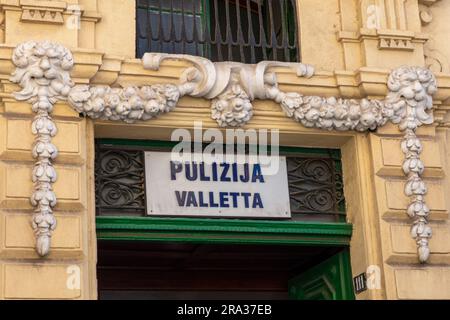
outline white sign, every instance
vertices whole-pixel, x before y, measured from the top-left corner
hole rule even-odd
[[[286,165],[286,158],[278,156],[270,160],[278,162],[278,169],[275,175],[258,162],[248,163],[216,161],[205,162],[185,161],[172,161],[171,152],[145,152],[147,215],[193,216],[236,217],[268,218],[291,218]]]

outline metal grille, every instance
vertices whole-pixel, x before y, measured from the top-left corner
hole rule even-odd
[[[140,58],[146,52],[182,53],[206,57],[213,61],[234,61],[246,63],[256,63],[263,60],[270,60],[292,62],[299,62],[298,33],[297,14],[295,0],[136,0],[136,55]]]
[[[145,214],[145,184],[144,155],[142,151],[136,150],[121,150],[104,147],[97,145],[96,150],[95,173],[96,195],[96,211],[97,215],[110,215],[115,213],[120,214],[142,215]]]
[[[339,158],[334,155],[336,153],[330,153],[330,156],[312,157],[308,155],[302,156],[297,155],[287,156],[287,167],[291,210],[293,219],[297,220],[322,218],[334,221],[342,221],[341,217],[345,216],[345,201],[343,193],[343,185],[340,167],[341,163]],[[142,147],[125,147],[96,143],[96,166],[95,170],[97,215],[132,215],[145,216],[145,171],[144,152]]]
[[[336,159],[287,157],[287,163],[288,179],[290,196],[291,214],[315,214],[319,213],[331,215],[340,215],[345,214],[343,190],[342,177],[341,173],[336,170]]]

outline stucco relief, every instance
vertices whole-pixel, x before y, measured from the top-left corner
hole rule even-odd
[[[424,49],[425,65],[434,72],[441,72],[446,73],[450,72],[450,64],[448,59],[444,53],[439,50],[439,42],[434,37],[434,33],[429,32],[429,37],[424,45]],[[423,27],[426,29],[428,25],[432,26],[434,21],[433,10],[443,10],[438,8],[432,7],[436,4],[442,0],[419,0],[419,16]]]
[[[56,196],[53,190],[53,184],[57,178],[56,172],[51,162],[58,156],[58,149],[52,142],[52,138],[57,134],[57,128],[50,115],[56,102],[65,99],[74,85],[70,77],[70,71],[73,66],[73,57],[69,50],[60,45],[48,42],[38,42],[30,41],[18,45],[14,51],[12,59],[16,69],[11,78],[12,82],[19,83],[22,88],[20,92],[15,92],[15,99],[23,101],[27,101],[32,104],[32,110],[36,113],[31,130],[36,137],[32,151],[33,157],[37,160],[32,175],[35,189],[31,197],[31,204],[36,208],[31,222],[36,235],[36,249],[40,256],[44,256],[49,252],[50,246],[51,231],[56,228],[56,221],[52,209],[56,204]]]
[[[222,127],[240,127],[251,121],[253,110],[252,102],[256,99],[274,100],[287,115],[306,127],[330,130],[354,130],[359,131],[374,130],[390,121],[399,125],[399,129],[406,133],[401,147],[405,155],[403,170],[407,178],[405,193],[411,200],[409,207],[405,209],[412,220],[411,234],[418,246],[419,260],[424,263],[429,257],[428,241],[431,235],[428,219],[429,210],[425,202],[426,186],[421,177],[424,167],[420,157],[422,147],[415,130],[421,125],[433,123],[432,108],[432,94],[437,90],[436,81],[431,71],[425,68],[404,66],[392,71],[387,82],[389,93],[385,99],[344,99],[332,97],[306,96],[296,92],[283,92],[278,86],[277,76],[271,67],[285,67],[294,69],[298,76],[311,77],[314,69],[307,64],[266,61],[253,65],[230,62],[214,63],[202,57],[148,53],[143,58],[143,67],[157,71],[163,59],[175,59],[187,61],[191,65],[183,71],[177,83],[137,87],[115,88],[104,86],[74,85],[69,75],[74,63],[71,52],[60,45],[48,42],[28,41],[17,46],[12,57],[16,70],[10,80],[19,83],[23,90],[15,94],[16,99],[30,102],[36,115],[32,128],[37,137],[32,154],[37,160],[33,174],[35,189],[30,201],[36,210],[32,220],[37,238],[37,252],[42,256],[49,253],[51,232],[57,224],[51,211],[57,200],[51,186],[56,180],[56,173],[51,162],[57,155],[57,148],[50,141],[56,133],[56,127],[50,115],[56,100],[66,100],[78,112],[95,119],[134,122],[138,120],[149,120],[163,113],[172,111],[182,96],[202,97],[211,100],[211,116]]]

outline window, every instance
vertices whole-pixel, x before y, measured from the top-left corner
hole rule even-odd
[[[298,34],[295,0],[137,0],[136,11],[136,55],[140,58],[146,52],[182,53],[207,57],[213,61],[234,61],[246,63],[256,63],[263,60],[273,60],[291,62],[299,61]]]

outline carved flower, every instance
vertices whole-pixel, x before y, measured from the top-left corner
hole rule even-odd
[[[412,218],[416,217],[417,216],[426,217],[429,215],[429,211],[430,211],[427,205],[422,201],[415,201],[409,205],[407,211],[408,215]]]
[[[319,110],[320,114],[320,118],[321,117],[325,119],[333,119],[335,116],[336,103],[335,99],[330,101],[329,102],[327,98],[327,103],[323,104],[320,108]]]
[[[53,214],[45,213],[38,213],[33,216],[32,225],[34,229],[40,229],[36,231],[40,233],[44,232],[48,232],[50,230],[54,230],[56,226],[56,220]]]
[[[402,141],[401,146],[403,153],[411,152],[416,154],[420,154],[421,153],[423,148],[421,143],[420,139],[414,136],[410,137],[408,137]]]
[[[335,118],[339,120],[343,120],[347,118],[348,114],[348,108],[346,104],[341,100],[339,100],[335,108],[334,112]]]
[[[153,116],[157,115],[159,112],[159,105],[157,101],[153,99],[152,99],[148,101],[145,106],[145,113],[150,114]]]
[[[38,141],[34,144],[32,152],[34,158],[40,157],[53,159],[57,157],[58,152],[56,146],[53,144],[49,142],[45,141]]]
[[[149,100],[155,98],[156,94],[154,90],[153,90],[151,86],[142,86],[139,92],[140,97],[144,100]]]
[[[313,108],[320,108],[323,103],[324,103],[324,99],[321,97],[316,96],[312,96],[310,100],[309,101],[310,106]]]
[[[414,238],[431,238],[432,234],[432,232],[431,228],[427,225],[425,221],[414,224],[411,229],[411,236]]]
[[[52,191],[48,189],[37,189],[32,195],[30,199],[31,202],[33,206],[44,206],[52,207],[56,205],[56,197],[53,191]]]
[[[285,94],[281,102],[281,106],[285,112],[288,117],[292,117],[293,116],[295,111],[301,108],[301,104],[303,103],[302,97],[299,93],[290,92]]]
[[[126,99],[128,99],[137,95],[138,88],[137,90],[137,88],[133,86],[129,86],[121,90],[123,94],[123,98]]]
[[[116,108],[121,102],[121,99],[119,95],[115,92],[110,92],[110,93],[105,95],[105,103],[112,109]]]
[[[40,135],[44,135],[55,136],[57,132],[57,130],[56,126],[49,116],[42,116],[35,118],[35,119],[32,123],[32,133],[35,134]]]
[[[57,177],[56,171],[55,170],[53,166],[48,162],[38,161],[40,162],[37,162],[33,170],[32,175],[32,181],[34,182],[38,181],[39,182],[43,182],[52,183],[56,181]]]
[[[115,108],[115,113],[121,116],[121,117],[125,117],[131,111],[131,107],[128,101],[121,101]]]
[[[90,99],[92,94],[93,88],[91,88],[87,85],[76,85],[70,92],[68,96],[68,100],[71,105],[78,111],[76,112],[82,113],[84,112],[83,108],[83,104]]]
[[[302,121],[302,124],[307,127],[312,127],[316,126],[317,120],[319,119],[320,115],[319,110],[317,109],[311,108],[306,112],[305,117]]]
[[[356,103],[356,101],[350,101],[351,104],[349,105],[348,118],[351,120],[357,120],[360,118],[361,114],[361,109],[359,105],[359,104]]]
[[[406,175],[410,173],[410,172],[414,172],[420,174],[422,174],[424,170],[424,165],[422,161],[418,158],[413,157],[406,159],[403,163],[403,167],[402,165],[403,170]]]
[[[370,112],[366,112],[362,114],[360,118],[360,125],[362,125],[358,128],[360,131],[364,131],[370,128],[370,129],[374,129],[376,126],[376,120],[374,114]]]
[[[420,195],[424,195],[427,193],[427,189],[425,184],[421,178],[419,177],[414,177],[410,179],[409,179],[405,186],[405,193],[407,196]]]

